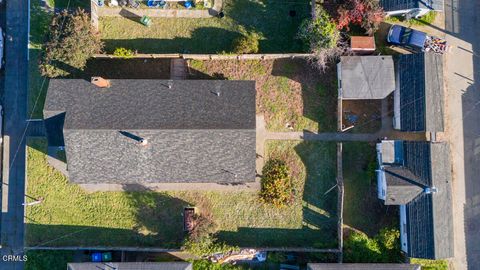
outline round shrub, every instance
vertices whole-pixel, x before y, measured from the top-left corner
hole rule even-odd
[[[135,54],[135,52],[129,49],[128,49],[121,47],[120,48],[116,48],[113,54],[115,56],[120,57],[124,59],[128,59],[132,58]]]
[[[233,41],[233,52],[238,54],[242,54],[257,53],[259,50],[259,38],[257,34],[253,34],[251,33],[249,34],[240,36]]]
[[[278,207],[286,205],[292,202],[293,198],[293,191],[291,179],[289,175],[289,170],[287,166],[284,161],[276,159],[271,160],[267,161],[262,171],[261,188],[260,196],[263,201],[274,205]]]

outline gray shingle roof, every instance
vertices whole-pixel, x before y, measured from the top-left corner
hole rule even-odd
[[[416,178],[409,170],[402,167],[393,167],[385,169],[385,174],[387,185],[385,204],[388,205],[404,205],[408,203],[417,197],[423,190],[422,188],[405,180],[405,179],[409,179]]]
[[[434,53],[420,53],[416,54],[411,54],[401,55],[396,62],[400,87],[400,119],[402,131],[415,131],[442,132],[444,129],[444,112],[443,61],[442,56]]]
[[[372,263],[368,264],[364,263],[356,263],[358,264],[346,263],[341,264],[335,263],[317,263],[313,264],[307,264],[307,269],[310,270],[419,270],[422,268],[418,265],[412,264],[388,264]]]
[[[451,168],[449,148],[447,143],[405,142],[405,148],[410,150],[406,155],[406,159],[410,168],[422,179],[422,183],[437,189],[437,192],[430,194],[423,193],[413,201],[407,204],[407,225],[409,248],[409,256],[414,257],[432,259],[439,259],[453,257],[453,238],[451,184]]]
[[[395,90],[395,80],[393,60],[391,56],[342,56],[339,64],[341,77],[341,95],[343,99],[382,99],[386,97]]]
[[[69,270],[192,270],[192,263],[182,262],[128,262],[120,263],[112,262],[110,263],[68,263],[67,268]]]
[[[443,6],[444,4],[443,0],[380,0],[380,5],[386,12],[390,11],[405,10],[418,8],[429,9],[440,11],[443,10]]]
[[[44,111],[50,112],[69,111],[66,116],[65,129],[167,129],[255,129],[255,81],[201,80],[184,80],[178,81],[156,80],[111,80],[111,88],[99,88],[87,81],[81,80],[56,79],[50,81]],[[169,81],[173,87],[168,89]]]
[[[408,256],[420,258],[435,259],[449,258],[453,256],[453,237],[451,185],[451,168],[449,148],[447,143],[437,142],[413,142],[403,141],[403,166],[385,166],[387,181],[387,194],[392,191],[395,200],[405,202],[407,215]],[[436,188],[436,192],[429,194],[423,191],[425,187]],[[399,187],[403,188],[400,181],[404,181],[404,185],[410,185],[410,188],[399,191]],[[394,189],[389,191],[391,183]],[[390,176],[388,172],[393,172]]]
[[[110,89],[100,89],[83,80],[51,80],[44,111],[47,118],[65,112],[65,121],[63,129],[70,180],[77,183],[121,183],[197,182],[236,183],[255,181],[255,83],[251,81],[178,81],[144,80],[112,80]],[[138,139],[146,139],[148,143],[145,147],[139,144]]]

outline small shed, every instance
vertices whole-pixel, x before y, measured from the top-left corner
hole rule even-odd
[[[359,54],[371,54],[375,51],[376,47],[375,44],[375,40],[373,36],[351,36],[350,42],[351,48],[352,51]]]
[[[395,90],[395,82],[394,63],[391,56],[343,56],[337,66],[339,94],[339,98],[344,99],[356,100],[377,99],[384,99]]]

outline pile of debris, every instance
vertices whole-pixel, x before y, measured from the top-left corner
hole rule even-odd
[[[222,264],[226,263],[235,264],[238,262],[253,261],[263,262],[266,261],[267,255],[267,251],[259,251],[255,249],[242,249],[238,251],[234,251],[223,253],[216,253],[209,257],[210,261]]]
[[[446,53],[448,49],[447,41],[443,39],[437,37],[427,36],[426,38],[424,47],[426,52],[430,51],[441,54]]]

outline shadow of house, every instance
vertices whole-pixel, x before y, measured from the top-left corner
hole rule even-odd
[[[26,224],[27,228],[26,238],[28,246],[65,246],[92,247],[98,246],[127,247],[133,247],[137,246],[148,247],[158,247],[176,249],[180,247],[185,235],[183,229],[183,208],[191,205],[190,203],[161,193],[146,191],[141,191],[137,192],[125,192],[129,203],[133,209],[134,227],[122,229],[114,228],[102,227],[99,219],[100,224],[91,224],[91,226],[69,225],[52,225],[38,224],[33,220]]]
[[[300,52],[305,50],[300,40],[295,38],[297,34],[299,26],[303,20],[310,17],[310,1],[303,0],[287,2],[278,2],[267,0],[256,1],[248,0],[242,1],[225,1],[224,11],[226,15],[250,32],[255,32],[259,34],[263,37],[260,41],[260,51],[264,53],[283,52]]]
[[[336,149],[334,143],[325,143],[321,151],[312,151],[319,142],[302,142],[295,147],[295,151],[299,156],[305,166],[306,173],[305,182],[302,200],[303,200],[303,222],[305,227],[317,229],[321,232],[323,241],[334,244],[337,240],[337,223],[338,219],[337,212],[337,202],[338,194],[336,174]]]
[[[103,39],[105,46],[105,50],[112,53],[117,47],[122,47],[143,53],[156,53],[160,52],[165,53],[212,53],[212,54],[224,52],[227,48],[231,48],[233,40],[234,40],[242,35],[238,32],[230,31],[222,28],[208,27],[202,27],[194,30],[190,38],[177,37],[172,39],[139,38],[125,39]],[[161,27],[163,26],[152,25],[152,27]]]
[[[344,188],[345,192],[344,205],[344,225],[367,234],[370,238],[378,234],[381,229],[392,226],[396,227],[398,223],[398,209],[395,207],[385,206],[383,202],[378,199],[375,174],[376,167],[375,154],[375,147],[369,143],[357,142],[347,142],[343,144]]]
[[[301,92],[303,104],[303,116],[304,116],[318,123],[319,127],[318,130],[312,130],[312,132],[322,132],[335,131],[335,121],[336,117],[335,113],[337,105],[337,91],[336,74],[335,69],[331,68],[322,73],[311,65],[307,59],[278,59],[274,61],[272,75],[285,77],[295,81],[301,84]]]

